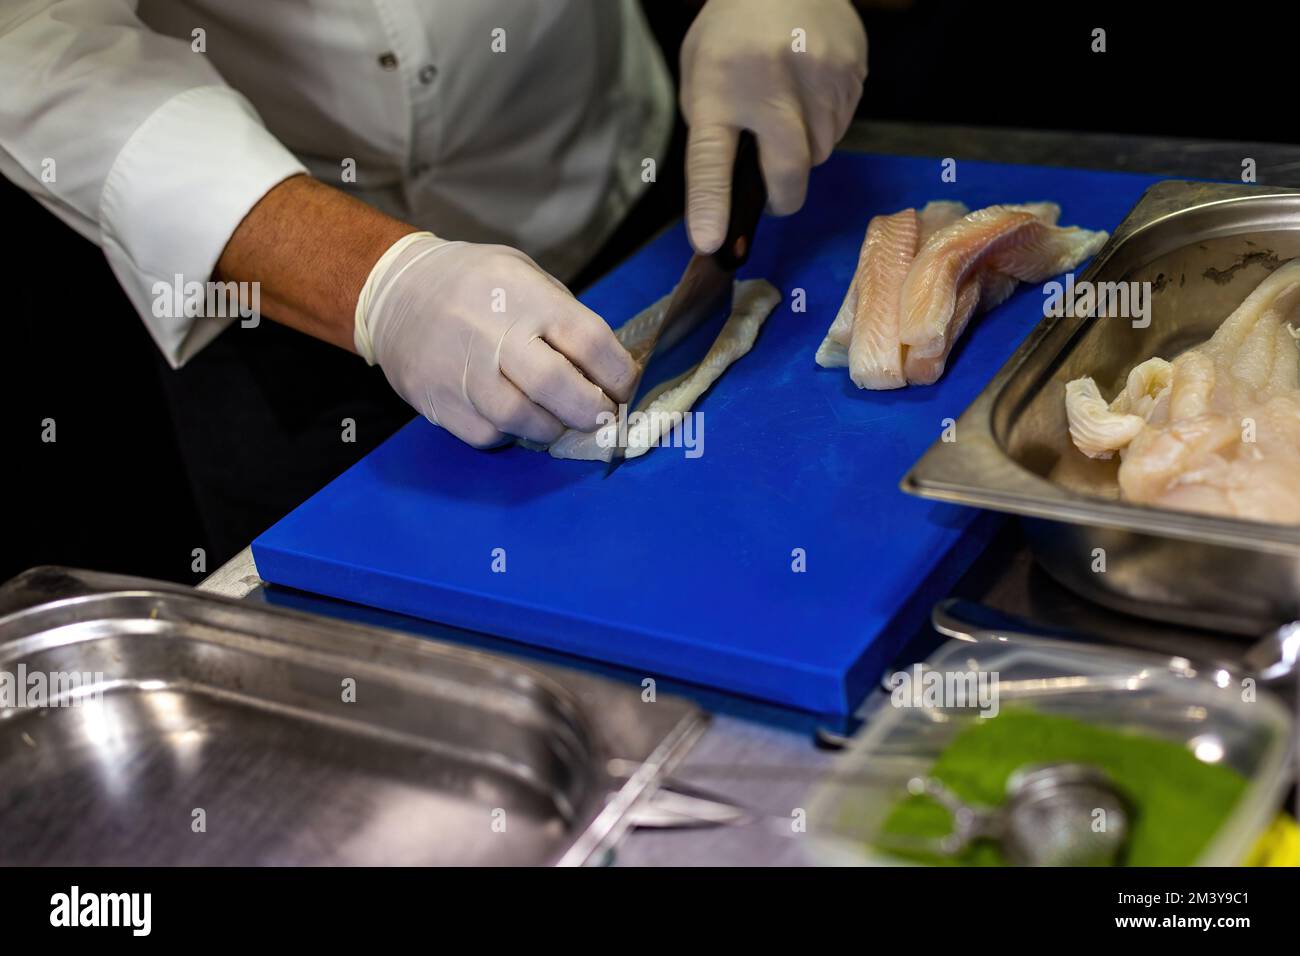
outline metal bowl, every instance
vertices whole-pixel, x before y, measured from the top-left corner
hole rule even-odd
[[[1156,354],[1168,358],[1208,338],[1225,318],[1278,265],[1300,255],[1300,190],[1173,181],[1152,185],[1078,281],[1151,283],[1149,321],[1092,314],[1044,319],[957,422],[954,441],[936,443],[903,479],[902,489],[916,495],[1021,514],[1035,557],[1052,576],[1086,597],[1118,610],[1186,625],[1254,635],[1300,616],[1300,528],[1136,505],[1118,500],[1117,463],[1088,460],[1072,447],[1063,406],[1065,382],[1086,374],[1095,378],[1104,393],[1112,394],[1132,366]]]

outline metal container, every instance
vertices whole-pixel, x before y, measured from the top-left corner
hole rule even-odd
[[[1023,515],[1029,542],[1039,562],[1053,577],[1085,596],[1118,610],[1187,625],[1253,635],[1300,616],[1300,528],[1140,506],[1118,500],[1117,462],[1092,461],[1075,451],[1069,437],[1064,404],[1064,383],[1086,374],[1095,378],[1104,394],[1114,394],[1131,367],[1155,354],[1168,358],[1210,337],[1224,319],[1275,267],[1300,254],[1300,191],[1233,185],[1170,181],[1152,185],[1078,281],[1151,283],[1150,322],[1095,315],[1045,318],[956,423],[954,441],[938,441],[903,479],[902,489],[918,495]]]
[[[641,689],[558,668],[534,667],[446,644],[204,594],[177,585],[45,567],[20,575],[0,591],[0,864],[579,864],[599,861],[628,824],[628,814],[699,735],[704,721],[695,705],[665,696],[646,704]],[[45,696],[32,695],[33,681],[44,681]]]

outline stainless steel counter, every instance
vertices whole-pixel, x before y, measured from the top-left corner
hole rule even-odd
[[[1254,159],[1258,183],[1300,187],[1300,146],[1179,140],[1124,136],[866,122],[854,125],[845,141],[845,148],[873,152],[1162,173],[1174,178],[1240,179],[1244,159]],[[765,814],[787,817],[801,808],[812,778],[834,755],[815,744],[816,721],[712,696],[702,702],[718,715],[674,776]],[[1063,590],[1033,565],[1013,523],[974,570],[956,587],[956,593],[1047,624],[1102,631],[1138,646],[1205,658],[1233,657],[1246,648],[1240,639],[1160,626],[1106,612]],[[629,835],[616,855],[619,865],[800,865],[810,862],[806,843],[795,829],[782,836],[769,827],[744,828],[679,831],[637,831]],[[255,600],[284,600],[298,608],[333,616],[363,618],[414,632],[456,637],[452,629],[357,608],[318,597],[270,591],[260,581],[247,549],[200,585],[206,589]],[[934,643],[933,635],[918,634],[900,664],[923,657]],[[528,654],[526,650],[502,641],[488,646],[497,652]],[[481,647],[489,638],[465,633],[464,639]],[[884,695],[874,695],[863,707],[868,712]]]

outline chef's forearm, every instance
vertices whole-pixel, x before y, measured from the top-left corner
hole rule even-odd
[[[353,325],[356,300],[372,267],[394,241],[418,229],[386,215],[349,196],[306,176],[291,176],[272,189],[253,207],[232,235],[219,259],[214,277],[220,281],[259,282],[261,310],[265,317],[340,347],[353,350]]]

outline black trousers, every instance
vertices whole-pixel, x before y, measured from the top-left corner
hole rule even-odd
[[[101,253],[11,184],[0,180],[0,201],[11,236],[26,237],[10,251],[4,286],[10,293],[1,377],[9,486],[0,570],[4,578],[37,563],[58,563],[193,582],[247,544],[253,537],[412,417],[412,412],[388,387],[381,371],[344,352],[265,320],[256,328],[231,327],[178,372],[166,364],[119,287]],[[344,418],[355,421],[355,442],[343,441]]]

